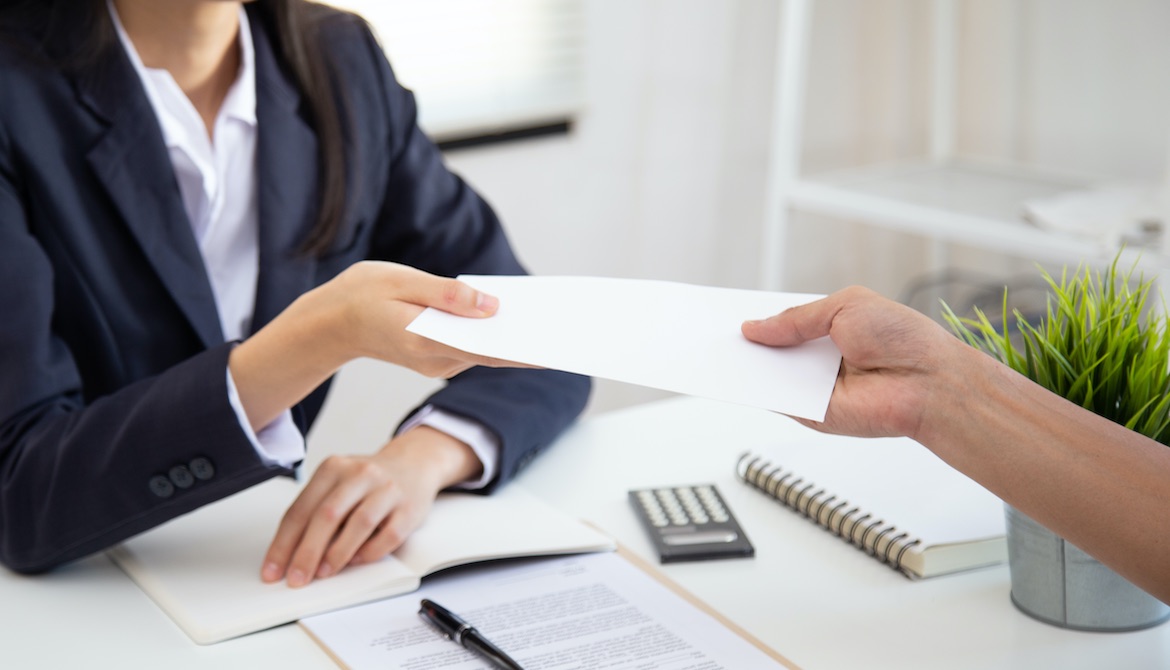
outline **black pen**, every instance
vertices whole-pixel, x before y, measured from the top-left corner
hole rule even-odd
[[[505,670],[524,670],[521,666],[461,618],[445,608],[428,599],[422,599],[419,612],[420,617],[437,627],[445,636],[487,659],[496,667]]]

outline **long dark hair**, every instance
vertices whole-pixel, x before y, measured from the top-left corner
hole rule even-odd
[[[307,104],[311,123],[317,135],[319,168],[318,175],[319,206],[315,223],[300,248],[305,254],[318,255],[329,249],[343,223],[348,183],[344,126],[344,98],[330,85],[336,72],[319,37],[320,24],[325,18],[337,14],[305,0],[256,0],[257,9],[279,48],[283,63],[295,80]],[[40,47],[51,45],[69,45],[65,51],[35,48],[34,56],[46,58],[57,67],[69,69],[92,62],[117,43],[116,34],[106,8],[106,0],[0,0],[0,34],[16,33],[42,36]]]
[[[347,173],[344,130],[342,124],[344,96],[329,85],[337,73],[321,43],[319,35],[320,24],[325,14],[320,6],[301,0],[258,0],[258,5],[269,19],[285,63],[295,78],[308,105],[312,124],[317,134],[319,166],[318,177],[319,206],[316,221],[307,238],[302,241],[302,252],[313,255],[320,255],[329,249],[343,223],[347,191]]]

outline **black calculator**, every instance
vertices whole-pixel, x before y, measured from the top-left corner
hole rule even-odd
[[[649,534],[663,563],[754,556],[754,548],[713,484],[683,486],[630,490],[628,495],[640,522]]]

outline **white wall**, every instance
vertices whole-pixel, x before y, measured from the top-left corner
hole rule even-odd
[[[474,185],[503,218],[520,257],[533,273],[592,275],[668,279],[704,284],[750,287],[755,278],[765,145],[759,135],[767,120],[770,81],[777,5],[765,0],[726,3],[701,0],[599,1],[587,3],[586,108],[570,135],[453,152],[448,157],[450,167]],[[325,442],[315,450],[366,450],[374,447],[436,382],[373,361],[358,361],[343,369],[313,436]],[[663,397],[666,393],[598,380],[589,411],[596,412]]]
[[[587,0],[587,104],[572,134],[452,153],[448,162],[492,203],[504,219],[522,259],[534,273],[656,278],[735,287],[753,287],[757,274],[772,77],[779,6],[777,0]],[[1164,0],[960,0],[961,29],[958,146],[967,154],[1012,159],[1116,177],[1161,178],[1170,145],[1170,7]],[[930,2],[926,0],[817,0],[804,139],[804,168],[816,170],[921,154],[925,149]],[[793,290],[827,292],[851,283],[865,283],[891,296],[925,267],[925,241],[844,222],[801,216],[791,242],[797,249],[788,283]],[[350,450],[380,439],[434,382],[379,364],[360,362],[344,369],[319,431]],[[601,382],[589,411],[601,411],[662,396],[646,389]],[[958,263],[1007,271],[1029,263],[956,248]]]

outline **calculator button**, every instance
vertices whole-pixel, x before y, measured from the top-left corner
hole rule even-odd
[[[744,535],[720,496],[717,488],[709,484],[705,485],[663,487],[629,491],[629,496],[644,527],[650,534],[662,562],[752,556],[754,551],[748,538]]]

